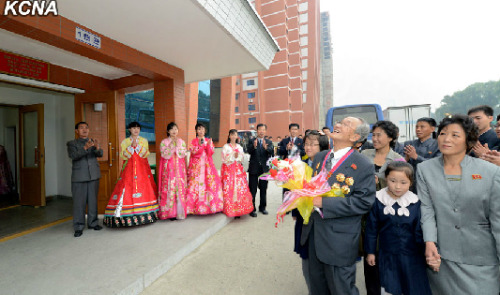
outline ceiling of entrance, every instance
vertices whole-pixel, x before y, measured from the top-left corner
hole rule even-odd
[[[213,14],[224,14],[224,19],[239,20],[248,25],[257,23],[250,15],[255,17],[254,13],[245,0],[182,0],[149,0],[145,1],[129,0],[66,0],[58,2],[58,10],[61,15],[87,27],[106,36],[184,70],[186,83],[203,80],[223,77],[243,73],[265,70],[265,66],[254,56],[255,52],[251,52],[236,40],[234,36],[228,32],[226,25],[222,25]],[[247,33],[245,27],[237,29],[244,34],[256,36],[262,33],[257,30]],[[239,4],[240,11],[231,11],[239,1],[244,2],[246,6]],[[214,7],[215,12],[208,12],[205,7]],[[230,7],[228,11],[224,11],[223,6]],[[263,26],[259,20],[259,25]]]

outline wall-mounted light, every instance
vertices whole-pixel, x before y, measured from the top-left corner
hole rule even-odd
[[[94,111],[97,112],[101,112],[103,109],[103,103],[95,103],[94,106]]]

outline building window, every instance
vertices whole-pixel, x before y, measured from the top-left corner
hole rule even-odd
[[[304,46],[308,45],[308,37],[306,36],[304,36],[300,38],[300,46]]]
[[[235,119],[235,124],[239,124],[239,119]]]
[[[240,95],[241,94],[237,93],[235,95],[235,100],[238,100]]]
[[[308,26],[306,23],[305,25],[301,25],[299,29],[299,34],[308,34]]]
[[[256,123],[256,117],[251,117],[247,120],[249,120],[249,124]]]
[[[307,47],[305,48],[301,48],[301,56],[304,57],[308,56],[308,49]]]
[[[239,107],[235,107],[235,113],[239,113]]]
[[[240,78],[236,79],[236,85],[238,86],[240,83],[240,79],[238,79]]]
[[[251,92],[247,93],[247,98],[250,99],[255,98],[255,92]]]
[[[299,15],[299,19],[300,23],[304,23],[308,21],[308,14],[306,13],[301,14]]]
[[[302,95],[303,103],[306,103],[307,99],[307,97],[306,93],[303,93]]]
[[[255,85],[255,81],[252,79],[245,81],[247,82],[247,86],[251,86]]]
[[[307,82],[303,82],[302,85],[302,89],[303,91],[307,91]]]
[[[307,10],[308,8],[308,2],[302,2],[304,3],[300,3],[298,9],[299,12],[302,12]]]
[[[306,80],[308,76],[307,71],[302,71],[302,79],[305,80]]]
[[[251,111],[255,111],[256,109],[256,108],[255,104],[252,104],[248,105],[248,110]]]
[[[308,60],[306,59],[302,59],[302,62],[301,67],[303,68],[307,68],[308,66]]]

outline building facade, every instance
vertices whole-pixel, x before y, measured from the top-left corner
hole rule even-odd
[[[120,172],[119,145],[126,135],[125,94],[148,90],[153,90],[155,136],[157,142],[166,137],[166,125],[173,120],[179,125],[179,136],[188,141],[195,136],[194,128],[198,112],[198,91],[189,83],[268,69],[279,48],[253,7],[245,0],[179,0],[138,2],[131,0],[52,1],[57,1],[57,12],[44,16],[34,14],[24,15],[14,13],[0,14],[0,145],[5,145],[10,154],[20,205],[44,206],[46,196],[71,196],[71,164],[66,151],[66,142],[75,138],[74,126],[76,122],[85,121],[89,123],[91,137],[99,140],[105,154],[99,161],[102,176],[99,191],[99,211],[105,207]],[[229,113],[221,105],[221,129],[229,128]],[[225,95],[224,90],[231,78],[221,81],[221,95]],[[4,11],[8,1],[0,0],[0,11]],[[160,156],[150,161],[158,164]],[[155,144],[150,146],[154,156]]]
[[[223,119],[230,120],[230,126],[239,130],[256,129],[257,124],[264,123],[268,126],[267,134],[275,140],[278,135],[282,137],[288,133],[288,124],[293,123],[299,123],[302,135],[306,129],[316,129],[320,126],[318,121],[320,106],[320,54],[318,44],[320,40],[320,25],[319,0],[255,0],[250,2],[278,44],[280,50],[275,56],[269,69],[264,71],[257,71],[222,79],[221,102],[221,114],[230,114]],[[221,135],[227,136],[227,129],[220,128]]]
[[[333,72],[332,51],[332,47],[330,27],[330,19],[329,12],[321,12],[321,38],[320,45],[321,67],[320,99],[319,118],[319,126],[326,126],[325,121],[327,112],[329,108],[333,107]]]

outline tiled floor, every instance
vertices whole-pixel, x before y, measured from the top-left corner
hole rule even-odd
[[[56,198],[51,200],[47,200],[47,205],[44,207],[35,208],[30,206],[18,206],[0,210],[0,239],[10,235],[22,232],[30,229],[48,224],[58,220],[72,216],[72,198]]]

